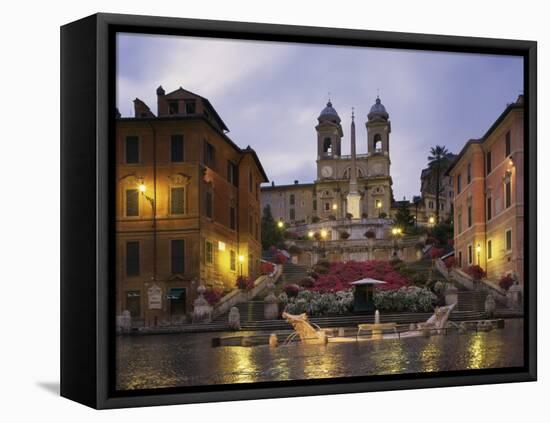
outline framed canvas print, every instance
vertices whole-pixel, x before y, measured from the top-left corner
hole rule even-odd
[[[525,381],[536,380],[536,42],[104,14],[98,14],[61,27],[62,168],[61,395],[95,408],[105,408]]]

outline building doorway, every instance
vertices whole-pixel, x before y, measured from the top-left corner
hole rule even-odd
[[[169,290],[168,297],[170,314],[171,318],[184,316],[186,313],[186,288],[172,288]]]
[[[141,313],[141,298],[139,290],[133,290],[131,291],[126,291],[126,310],[129,311],[132,318],[139,318]]]

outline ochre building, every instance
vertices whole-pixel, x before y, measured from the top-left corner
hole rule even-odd
[[[260,184],[268,180],[257,155],[251,147],[240,148],[227,136],[228,128],[209,101],[203,97],[181,88],[167,94],[161,86],[157,90],[157,115],[144,102],[136,98],[134,102],[134,117],[116,117],[116,171],[117,315],[126,310],[130,311],[133,321],[148,326],[187,321],[190,315],[199,283],[225,291],[233,289],[238,275],[256,276],[261,256],[260,211]]]

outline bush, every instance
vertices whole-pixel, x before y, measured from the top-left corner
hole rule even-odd
[[[478,265],[471,265],[466,269],[466,273],[471,276],[474,280],[480,280],[486,276],[486,272]]]
[[[269,248],[269,252],[272,254],[276,254],[278,250],[276,246],[275,245],[271,245]]]
[[[283,286],[283,289],[285,293],[288,297],[289,299],[293,297],[296,297],[300,291],[300,287],[298,285],[294,284],[287,284]]]
[[[351,219],[353,218],[353,214],[349,213],[346,213],[345,217],[347,218],[345,219]]]
[[[349,313],[352,309],[353,305],[353,292],[348,290],[332,293],[324,293],[308,291],[300,291],[297,296],[289,299],[284,311],[293,314],[298,314],[305,313],[309,316],[338,315]]]
[[[308,270],[307,275],[312,278],[316,280],[319,276],[317,272],[316,273],[313,269],[309,269],[311,270]]]
[[[288,301],[288,297],[286,293],[285,292],[281,292],[277,298],[278,298],[279,303],[286,304]]]
[[[427,237],[425,243],[425,245],[432,245],[436,244],[437,240],[433,237]]]
[[[273,263],[269,262],[262,262],[260,265],[260,273],[263,275],[268,275],[273,273],[275,269],[275,267]]]
[[[236,284],[237,287],[242,290],[250,290],[255,287],[254,286],[254,282],[251,278],[243,276],[239,276],[237,279]]]
[[[371,230],[367,230],[364,234],[365,237],[369,239],[373,239],[377,237],[376,236],[375,232]]]
[[[301,279],[300,278],[299,285],[305,288],[310,288],[314,285],[315,281],[316,280],[309,276],[308,276]]]
[[[288,259],[286,255],[281,252],[277,252],[275,259],[276,263],[279,264],[284,265],[287,261]]]
[[[361,214],[361,218],[365,219],[369,217],[368,216],[366,212],[364,212]]]
[[[388,216],[387,215],[385,212],[381,212],[383,213],[380,213],[379,217],[383,219],[384,219]]]
[[[336,216],[333,215],[329,215],[328,218],[330,220],[334,220],[332,221],[336,220]]]
[[[340,232],[340,238],[344,240],[348,239],[350,236],[350,235],[347,231],[344,231]]]
[[[438,248],[434,246],[434,247],[431,248],[429,252],[430,254],[431,259],[436,259],[441,257],[444,253],[444,249],[440,248]]]
[[[444,263],[447,269],[450,269],[456,266],[456,260],[454,256],[451,256],[444,259]]]
[[[510,274],[508,274],[503,276],[502,276],[499,281],[499,286],[503,289],[507,291],[513,284],[514,286],[515,281],[514,277]]]
[[[295,254],[299,254],[303,251],[298,246],[294,245],[291,245],[288,250],[290,254],[297,255]]]
[[[333,292],[350,289],[350,283],[368,277],[384,281],[387,283],[378,286],[377,289],[382,290],[388,290],[397,289],[410,284],[410,280],[399,273],[386,261],[370,260],[372,261],[358,262],[353,261],[345,262],[336,262],[332,263],[326,267],[320,261],[314,268],[316,272],[320,274],[311,290],[322,292]]]
[[[283,236],[284,236],[285,239],[298,239],[299,237],[298,233],[290,231],[285,231]]]
[[[425,244],[421,242],[417,242],[415,245],[415,249],[420,251],[424,249]]]
[[[427,312],[432,311],[437,301],[437,296],[428,289],[414,286],[405,287],[392,291],[376,291],[374,295],[374,303],[376,308],[381,311],[412,312]]]
[[[204,297],[211,306],[213,306],[219,302],[222,297],[222,292],[216,288],[208,287],[205,291],[203,295]]]
[[[433,289],[434,293],[439,296],[443,295],[447,288],[447,282],[440,281],[436,281],[433,287]]]
[[[320,220],[321,219],[317,216],[313,216],[311,220],[313,224],[314,223],[318,223]]]

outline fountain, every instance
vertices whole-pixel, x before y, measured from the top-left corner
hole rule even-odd
[[[295,331],[286,339],[285,344],[289,343],[297,336],[299,336],[301,342],[309,344],[325,344],[328,338],[318,325],[313,326],[308,320],[307,314],[303,313],[299,315],[294,315],[284,312],[283,311],[282,317],[288,321],[293,327]]]

